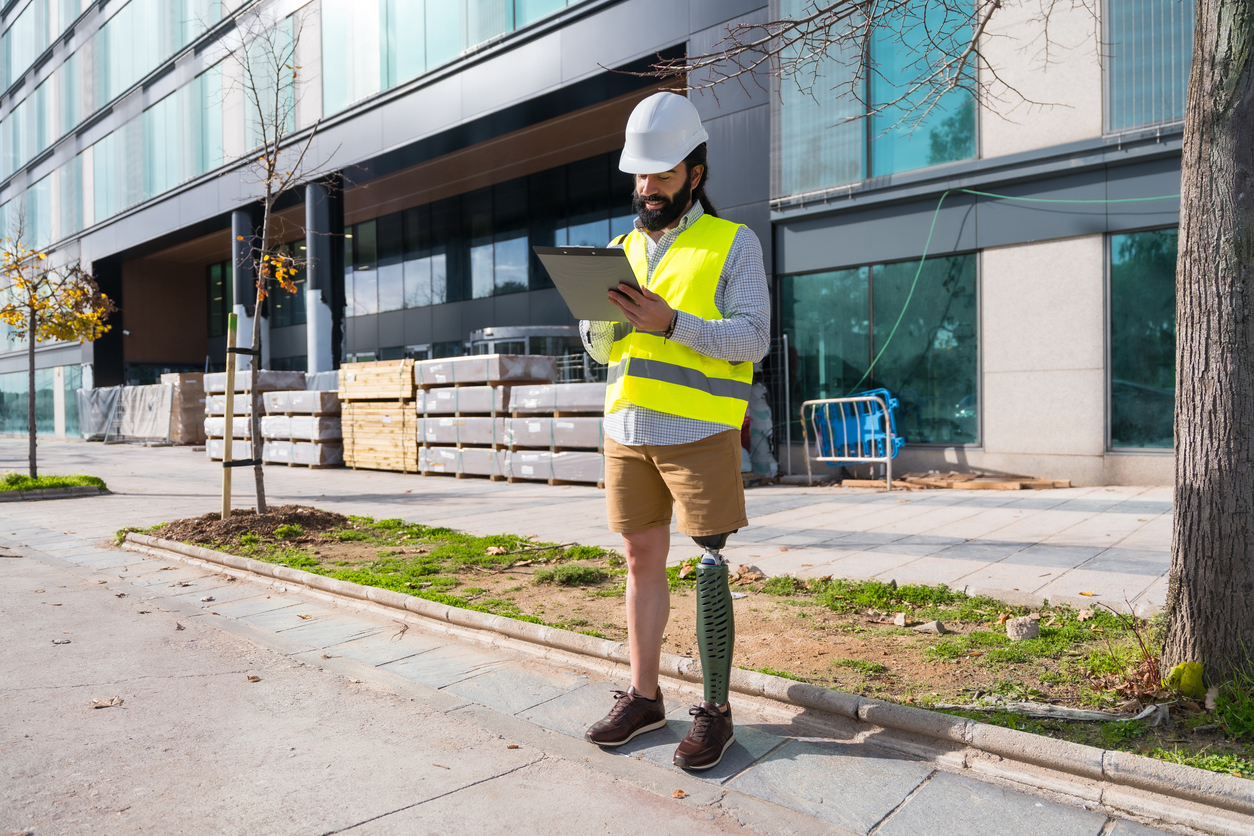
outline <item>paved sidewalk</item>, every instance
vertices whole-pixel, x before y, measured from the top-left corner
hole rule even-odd
[[[669,686],[670,725],[612,753],[581,741],[583,728],[605,711],[612,682],[520,655],[407,628],[386,617],[184,564],[94,545],[103,527],[122,523],[114,498],[55,501],[0,509],[0,622],[6,625],[0,733],[0,831],[27,829],[36,835],[92,833],[522,833],[573,834],[639,832],[813,834],[876,836],[1153,836],[1158,830],[985,782],[946,768],[943,755],[927,761],[901,753],[927,750],[927,743],[862,732],[836,718],[808,719],[753,700],[737,698],[737,742],[717,767],[694,776],[670,766],[671,751],[688,726],[686,705],[696,694]],[[190,489],[174,501],[178,508],[205,501]],[[90,700],[122,697],[121,706],[92,710]],[[159,477],[173,496],[178,478]]]
[[[1036,604],[1047,598],[1053,602],[1131,604],[1144,615],[1164,604],[1170,558],[1172,489],[1130,487],[1086,488],[1046,491],[900,491],[772,486],[747,491],[750,527],[731,537],[726,554],[732,562],[757,564],[766,574],[892,579],[900,583],[941,583],[1017,603]],[[606,529],[603,493],[592,487],[494,483],[486,480],[361,471],[266,467],[266,484],[269,503],[309,503],[344,513],[394,517],[481,534],[511,532],[552,540],[621,548],[620,538]],[[104,478],[114,494],[95,498],[0,505],[0,520],[20,519],[102,540],[124,525],[142,526],[219,510],[221,467],[187,448],[149,448],[49,441],[40,444],[41,473],[89,473]],[[0,471],[26,469],[26,444],[22,439],[0,439]],[[235,471],[235,507],[253,506],[251,471]],[[699,553],[691,540],[674,533],[671,562]]]

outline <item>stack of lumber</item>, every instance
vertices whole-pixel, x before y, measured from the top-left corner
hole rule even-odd
[[[418,424],[415,407],[414,360],[400,360],[345,364],[340,368],[338,397],[340,402],[343,445],[343,461],[348,467],[405,472],[418,472]]]
[[[235,374],[232,416],[226,416],[226,372],[203,375],[206,449],[209,460],[222,461],[225,449],[224,440],[229,429],[232,439],[231,460],[246,460],[252,458],[251,449],[250,394],[251,372],[239,371]],[[305,385],[305,372],[259,370],[256,396],[261,408],[260,400],[266,392],[303,390]]]
[[[342,466],[344,448],[342,438],[341,406],[337,391],[282,391],[265,393],[264,400],[267,415],[261,420],[261,432],[264,439],[263,458],[265,462],[319,468]]]
[[[479,476],[497,480],[506,479],[509,413],[507,409],[513,391],[518,385],[551,382],[557,375],[557,358],[533,355],[479,355],[466,357],[421,361],[415,364],[414,379],[418,392],[416,412],[420,426],[419,470],[425,475]]]
[[[525,386],[514,387],[511,398],[511,416],[508,422],[509,457],[507,461],[507,477],[510,482],[527,481],[545,481],[551,484],[596,484],[603,487],[604,472],[603,455],[603,411],[606,383],[581,383]]]

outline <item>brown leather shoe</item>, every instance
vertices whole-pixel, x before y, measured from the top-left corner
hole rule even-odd
[[[718,764],[727,748],[734,742],[733,724],[730,706],[723,713],[712,703],[703,701],[688,711],[693,717],[693,723],[688,733],[676,749],[673,762],[682,769],[701,770],[710,768]]]
[[[625,744],[639,734],[664,727],[666,723],[665,710],[660,688],[656,698],[650,699],[641,696],[633,687],[626,691],[614,691],[617,701],[606,717],[591,726],[585,734],[585,740],[600,746],[612,747]]]

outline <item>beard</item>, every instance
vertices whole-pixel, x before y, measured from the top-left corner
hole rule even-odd
[[[680,190],[672,198],[660,193],[643,196],[633,191],[632,198],[632,206],[639,218],[644,229],[654,232],[664,229],[683,215],[692,195],[692,191],[689,182],[685,182]],[[646,199],[662,201],[664,205],[657,210],[649,210],[646,205]]]

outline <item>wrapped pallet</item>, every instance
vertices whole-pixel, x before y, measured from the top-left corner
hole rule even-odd
[[[211,439],[221,439],[225,437],[226,433],[227,420],[225,416],[207,416],[204,420],[204,428],[206,436]],[[251,439],[251,419],[247,416],[237,416],[231,422],[231,437],[238,439]]]
[[[279,440],[335,441],[342,439],[342,424],[341,417],[337,415],[266,415],[261,420],[261,436],[266,439]]]
[[[347,401],[342,403],[342,414],[341,418],[345,464],[350,467],[407,472],[415,472],[418,468],[418,421],[411,404]]]
[[[604,476],[603,456],[596,452],[565,452],[555,453],[545,450],[516,450],[509,453],[506,463],[506,473],[510,482],[538,480],[554,483],[565,482],[602,484]]]
[[[207,457],[212,461],[223,461],[225,442],[222,438],[211,438],[206,441],[206,449]],[[234,440],[232,447],[231,461],[238,461],[251,459],[251,444],[240,440]]]
[[[510,410],[515,413],[603,413],[607,384],[602,383],[577,383],[542,385],[515,386],[511,394]]]
[[[462,386],[427,389],[418,393],[418,412],[430,415],[448,414],[495,413],[505,412],[510,400],[511,386],[485,386]]]
[[[343,444],[339,442],[324,442],[281,440],[266,440],[263,446],[263,460],[268,463],[306,466],[314,468],[343,466]]]
[[[224,416],[226,411],[226,394],[212,394],[205,396],[204,415]],[[250,415],[251,411],[251,399],[246,393],[235,394],[232,400],[232,408],[235,416]]]
[[[506,471],[508,455],[506,451],[489,448],[467,448],[431,447],[421,449],[420,469],[425,473],[455,474],[461,476],[503,477]]]
[[[272,415],[285,414],[327,415],[339,414],[341,410],[338,391],[305,391],[294,391],[266,392],[263,397],[265,412]]]
[[[506,444],[506,419],[487,416],[455,417],[429,417],[419,420],[422,424],[421,438],[427,445],[501,445]]]
[[[420,361],[414,365],[415,383],[422,388],[468,384],[489,384],[509,382],[547,382],[558,377],[557,357],[538,355],[514,355],[488,354]]]
[[[340,370],[338,396],[341,401],[400,400],[413,400],[415,391],[413,367],[415,361],[408,359],[400,360],[343,364]]]
[[[579,448],[599,450],[602,445],[602,430],[603,418],[598,416],[576,417],[553,417],[537,415],[509,418],[506,430],[507,443],[513,447],[534,448]]]
[[[175,444],[202,444],[205,439],[203,420],[205,415],[206,397],[203,386],[204,373],[192,373],[190,374],[162,374],[160,380],[161,384],[172,386],[171,418],[169,440]]]
[[[260,393],[283,390],[305,390],[305,372],[289,371],[259,370],[257,390]],[[207,393],[216,394],[225,393],[227,374],[223,373],[204,374],[204,388]],[[250,391],[252,373],[245,371],[238,371],[235,376],[234,387],[236,392],[245,392]]]

